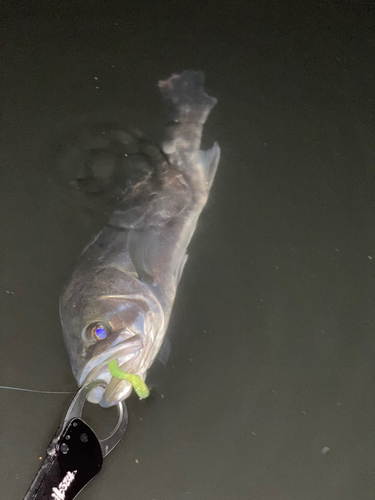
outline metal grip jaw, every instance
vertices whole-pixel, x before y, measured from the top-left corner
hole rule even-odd
[[[24,500],[73,500],[76,496],[99,472],[102,466],[103,458],[108,455],[119,442],[125,432],[128,420],[127,408],[124,402],[118,403],[118,421],[110,436],[102,440],[98,439],[95,433],[81,418],[82,413],[88,394],[96,387],[100,386],[105,388],[108,384],[103,380],[89,381],[81,387],[74,397],[61,424],[47,449],[47,454]]]

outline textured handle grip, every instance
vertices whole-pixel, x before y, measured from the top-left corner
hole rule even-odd
[[[46,458],[29,491],[25,496],[25,500],[73,500],[76,496],[98,473],[102,467],[103,459],[100,443],[92,429],[82,419],[76,418],[69,422],[56,443],[52,442]]]

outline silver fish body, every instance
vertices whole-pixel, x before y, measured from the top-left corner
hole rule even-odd
[[[177,289],[187,257],[186,251],[208,197],[220,158],[220,149],[217,143],[208,151],[200,150],[203,125],[217,100],[205,94],[203,86],[203,73],[186,71],[179,75],[172,75],[168,80],[159,82],[159,87],[170,115],[170,123],[161,150],[150,145],[150,156],[153,168],[140,182],[125,191],[108,223],[83,252],[72,275],[66,284],[60,298],[60,315],[64,337],[74,375],[79,385],[89,380],[101,378],[109,383],[106,390],[90,394],[90,400],[106,407],[116,404],[131,395],[132,387],[128,381],[113,378],[108,367],[109,360],[117,359],[122,370],[145,378],[164,340]]]

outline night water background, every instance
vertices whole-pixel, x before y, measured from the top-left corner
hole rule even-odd
[[[375,39],[373,3],[367,2],[210,2],[202,4],[161,2],[36,2],[1,5],[1,92],[2,126],[0,141],[1,183],[1,319],[0,384],[34,389],[76,391],[59,324],[58,296],[82,249],[106,220],[106,214],[87,206],[56,174],[56,157],[61,139],[85,125],[107,120],[121,120],[160,140],[164,123],[156,82],[186,68],[205,71],[207,92],[220,100],[205,128],[205,147],[218,139],[223,156],[208,203],[193,239],[170,325],[172,352],[166,367],[156,362],[149,378],[153,396],[142,403],[133,396],[129,402],[130,423],[123,442],[106,458],[102,472],[78,498],[83,499],[144,500],[373,500],[375,488],[375,360],[374,101]],[[0,390],[0,472],[1,498],[15,500],[22,498],[36,473],[45,450],[72,397]]]

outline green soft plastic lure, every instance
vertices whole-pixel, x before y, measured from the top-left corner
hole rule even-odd
[[[138,396],[143,399],[149,397],[149,390],[147,386],[140,376],[138,375],[123,372],[118,366],[117,358],[108,363],[109,370],[113,377],[129,381],[132,385]]]

